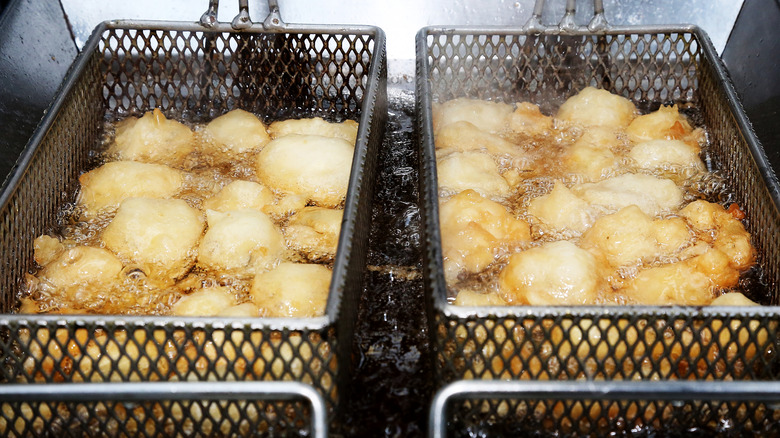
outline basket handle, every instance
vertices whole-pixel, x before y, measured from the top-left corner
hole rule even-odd
[[[603,0],[594,0],[594,15],[587,27],[592,32],[596,32],[605,31],[609,29],[609,25],[606,19],[604,12]]]
[[[234,18],[231,23],[231,27],[238,31],[249,29],[254,24],[249,14],[248,0],[238,0],[239,6],[239,12]],[[278,0],[268,0],[269,10],[269,14],[262,24],[265,29],[283,29],[286,25],[282,20],[278,4]],[[199,23],[206,28],[214,28],[218,22],[217,16],[219,4],[219,0],[209,0],[209,5],[207,10],[200,18]]]
[[[200,18],[199,23],[203,26],[207,28],[212,28],[216,25],[217,21],[217,16],[218,6],[219,0],[210,0],[208,8],[206,12],[204,12]]]
[[[567,0],[566,7],[566,12],[557,27],[551,26],[545,26],[542,22],[542,17],[545,0],[536,0],[532,15],[524,26],[523,30],[530,33],[542,33],[547,30],[555,29],[563,33],[579,30],[574,19],[577,0]],[[587,27],[587,30],[594,32],[606,31],[609,27],[604,14],[603,0],[593,0],[594,8],[594,15]]]
[[[239,13],[236,15],[230,25],[236,30],[243,30],[247,29],[252,26],[251,18],[249,14],[248,7],[248,0],[239,0]]]
[[[282,19],[280,13],[280,11],[277,0],[268,0],[269,9],[269,13],[263,23],[264,28],[269,29],[282,29],[286,27],[286,25]]]

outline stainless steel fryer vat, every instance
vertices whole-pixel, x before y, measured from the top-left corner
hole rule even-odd
[[[439,386],[462,379],[551,381],[642,380],[779,380],[780,369],[777,352],[780,294],[780,215],[778,211],[778,184],[744,114],[721,61],[706,35],[697,26],[669,27],[608,27],[599,1],[595,2],[596,15],[587,28],[574,25],[574,1],[568,1],[566,15],[558,27],[546,27],[541,24],[542,1],[538,1],[534,15],[524,29],[471,27],[425,27],[417,35],[416,117],[420,143],[420,184],[423,227],[423,266],[436,382]],[[742,284],[753,298],[766,306],[747,308],[730,307],[574,306],[460,307],[448,304],[448,292],[443,273],[436,165],[432,119],[432,103],[460,97],[494,100],[509,103],[528,101],[539,105],[547,115],[566,99],[587,86],[602,88],[630,99],[648,111],[670,102],[696,107],[697,122],[706,127],[709,139],[705,160],[725,181],[735,197],[718,202],[736,202],[747,214],[746,226],[758,251],[760,268]],[[497,401],[479,406],[484,418],[503,418]]]
[[[353,332],[365,261],[377,149],[381,142],[386,114],[386,66],[384,33],[378,27],[285,24],[274,1],[270,2],[271,12],[264,24],[252,24],[244,1],[233,25],[216,22],[216,0],[199,23],[110,21],[99,25],[72,67],[55,100],[22,155],[0,199],[2,254],[2,315],[0,327],[3,361],[0,378],[3,383],[198,381],[262,380],[267,381],[298,381],[315,387],[324,399],[332,420],[349,380]],[[192,123],[204,122],[237,107],[260,115],[267,122],[285,117],[320,116],[330,120],[354,119],[360,124],[325,317],[312,318],[237,319],[74,315],[12,315],[25,274],[33,267],[33,238],[56,229],[58,217],[74,199],[79,175],[96,165],[103,121],[139,115],[158,107],[166,116]]]

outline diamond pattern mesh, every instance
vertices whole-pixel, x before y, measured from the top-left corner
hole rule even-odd
[[[386,80],[384,35],[374,27],[333,28],[333,33],[276,33],[253,30],[241,33],[206,32],[194,25],[192,30],[116,28],[109,24],[99,28],[50,113],[40,140],[32,143],[11,187],[2,195],[7,200],[0,211],[0,239],[7,250],[0,255],[3,312],[10,313],[18,306],[17,295],[33,262],[33,239],[56,230],[58,218],[74,200],[79,174],[97,165],[103,122],[160,108],[166,116],[193,123],[207,121],[237,107],[261,115],[269,122],[280,118],[321,116],[331,120],[352,119],[360,121],[360,134],[355,149],[355,175],[347,197],[339,254],[336,258],[327,320],[307,320],[234,322],[205,319],[200,323],[169,317],[105,317],[5,315],[0,321],[0,348],[4,359],[0,368],[0,380],[7,383],[269,380],[293,380],[311,384],[322,393],[332,418],[338,405],[339,388],[349,377],[350,350],[370,223],[370,203],[376,157],[386,113]],[[43,404],[24,408],[18,404],[2,406],[4,431],[27,435],[49,430],[65,431],[75,423],[80,435],[92,435],[82,428],[119,427],[117,434],[133,434],[122,427],[131,427],[115,406]],[[174,414],[173,405],[149,404],[134,423],[136,430],[156,437],[183,426],[187,414]],[[212,435],[203,423],[191,423],[189,428],[212,436],[226,424],[211,418]],[[180,405],[179,412],[212,411],[212,406]],[[252,419],[252,425],[229,424],[230,430],[254,430],[262,424]],[[287,404],[272,409],[303,415],[306,410]],[[153,422],[151,412],[163,410],[168,423]],[[84,409],[90,415],[74,423]],[[247,406],[234,404],[231,409],[247,410]],[[95,409],[110,413],[97,418]]]
[[[542,436],[554,433],[558,436],[725,436],[733,437],[750,436],[774,436],[780,433],[780,410],[774,404],[751,401],[737,402],[713,400],[680,401],[642,400],[615,400],[606,397],[599,399],[574,398],[561,400],[525,399],[470,399],[453,401],[447,410],[453,421],[448,424],[448,437],[471,436]]]
[[[310,416],[310,404],[300,400],[271,402],[252,400],[143,400],[130,402],[118,401],[94,401],[10,402],[0,403],[0,435],[11,437],[36,436],[70,436],[74,437],[91,436],[121,437],[201,436],[312,436],[311,425],[302,420]]]
[[[724,77],[703,48],[710,42],[697,31],[646,32],[562,35],[558,34],[532,35],[506,32],[426,28],[418,34],[417,74],[417,105],[421,144],[421,191],[423,198],[425,282],[429,296],[437,383],[443,384],[460,379],[545,380],[653,380],[684,379],[697,380],[780,379],[777,352],[779,316],[770,309],[747,309],[720,313],[713,309],[596,307],[585,308],[525,307],[514,310],[489,308],[475,313],[448,305],[443,271],[438,216],[438,200],[430,102],[443,102],[460,96],[509,102],[531,101],[550,114],[567,98],[587,86],[604,88],[649,108],[670,102],[698,107],[711,143],[708,153],[715,170],[723,175],[748,219],[746,226],[759,253],[760,270],[744,284],[762,304],[779,304],[780,265],[776,182],[756,162],[757,145],[749,143],[734,113],[741,110],[728,101]],[[616,422],[634,409],[634,417],[651,426],[669,421],[683,428],[694,413],[666,416],[668,404],[626,405],[592,401],[587,404],[495,401],[454,407],[456,429],[480,435],[478,424],[490,425],[496,418],[511,417],[512,429],[500,429],[509,435],[549,428],[567,434],[601,434],[597,431],[621,430]],[[745,430],[751,430],[752,419],[744,412],[759,412],[757,408],[713,403],[701,405],[705,412],[722,411]]]
[[[577,35],[467,34],[457,32],[450,34],[428,34],[426,38],[428,50],[426,60],[430,68],[431,92],[435,100],[444,101],[458,97],[468,97],[511,102],[525,100],[553,108],[586,86],[603,88],[636,101],[694,101],[698,82],[697,69],[702,55],[697,41],[691,33],[615,35]]]
[[[2,371],[2,381],[23,383],[64,382],[181,381],[196,380],[209,381],[232,380],[298,380],[321,388],[326,396],[336,400],[335,379],[337,359],[331,343],[324,340],[335,337],[333,330],[320,332],[258,330],[242,326],[221,328],[188,324],[176,326],[151,320],[132,323],[108,321],[86,322],[74,325],[64,321],[38,321],[16,320],[5,324],[4,331],[13,342],[2,343],[2,354],[6,358]]]
[[[631,380],[688,379],[707,380],[776,378],[777,362],[773,349],[778,335],[778,322],[748,316],[729,318],[690,316],[684,318],[674,314],[633,313],[622,310],[585,316],[564,314],[523,318],[515,317],[459,318],[437,314],[437,344],[439,348],[437,372],[443,381],[466,379],[576,380],[583,379]]]
[[[269,120],[298,116],[304,113],[331,114],[349,118],[358,117],[369,78],[369,69],[374,49],[374,37],[369,34],[342,35],[255,33],[216,33],[157,30],[110,29],[105,32],[98,51],[107,69],[103,86],[103,97],[109,110],[119,116],[138,115],[157,107],[167,114],[172,113],[189,121],[205,121],[237,107],[265,116]]]

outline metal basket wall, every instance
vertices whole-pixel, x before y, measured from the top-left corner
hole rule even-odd
[[[344,382],[348,381],[353,333],[365,260],[376,157],[386,119],[386,69],[384,33],[378,28],[287,25],[283,30],[265,30],[259,25],[237,33],[225,24],[208,30],[195,24],[159,22],[106,22],[98,27],[71,70],[55,102],[23,154],[0,199],[2,255],[2,309],[0,350],[3,356],[0,379],[6,383],[257,380],[294,380],[310,384],[323,394],[332,416]],[[33,238],[56,230],[58,217],[75,198],[79,175],[96,165],[103,121],[138,115],[159,107],[167,117],[194,123],[207,121],[237,107],[259,114],[268,122],[282,118],[320,116],[330,120],[355,119],[360,124],[326,315],[318,318],[239,319],[52,315],[12,315],[25,274],[33,267]]]
[[[682,28],[614,28],[594,35],[586,30],[550,31],[538,35],[509,29],[459,28],[423,28],[417,36],[417,93],[418,127],[421,139],[421,191],[423,199],[425,278],[435,353],[435,374],[439,384],[459,379],[591,379],[620,380],[694,379],[698,380],[779,379],[780,371],[776,349],[779,316],[774,305],[757,308],[627,307],[494,307],[464,308],[447,304],[448,293],[443,275],[431,103],[461,97],[496,100],[509,103],[528,101],[541,105],[543,112],[552,113],[564,100],[587,86],[602,88],[633,100],[641,107],[652,111],[667,102],[695,106],[711,140],[705,156],[716,172],[722,174],[748,218],[746,226],[758,251],[760,270],[742,285],[760,303],[777,305],[780,280],[778,185],[739,105],[721,63],[707,37],[696,26]]]
[[[308,385],[290,382],[236,382],[218,385],[201,382],[179,383],[114,383],[43,385],[5,385],[0,388],[0,432],[4,436],[120,436],[124,437],[195,436],[327,436],[326,410],[322,397]]]
[[[771,437],[780,433],[780,410],[777,403],[780,399],[780,387],[777,382],[687,382],[671,385],[660,382],[602,382],[597,385],[586,382],[492,382],[460,381],[446,386],[438,393],[430,410],[429,436],[435,438],[469,436],[624,436],[678,436]]]

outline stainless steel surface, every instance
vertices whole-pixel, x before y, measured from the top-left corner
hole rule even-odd
[[[722,55],[743,105],[759,139],[765,148],[775,173],[780,169],[780,92],[780,0],[749,0],[744,5],[738,17]]]
[[[78,49],[72,38],[60,4],[56,2],[37,2],[17,0],[9,4],[0,14],[0,127],[3,133],[0,137],[0,183],[6,179],[53,97],[69,66],[77,54]]]
[[[758,106],[773,98],[780,97],[780,0],[748,0],[736,22],[727,46],[722,56],[733,78],[737,81],[736,88],[741,96],[743,105],[748,109]]]

